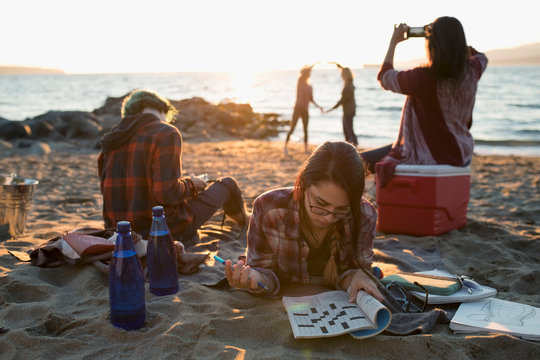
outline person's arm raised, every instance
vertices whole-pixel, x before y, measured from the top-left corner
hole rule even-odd
[[[409,30],[409,26],[403,23],[402,23],[397,26],[395,26],[384,61],[384,63],[387,63],[393,66],[394,54],[396,45],[400,42],[406,40],[405,33]]]

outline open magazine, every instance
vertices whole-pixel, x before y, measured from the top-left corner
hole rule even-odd
[[[306,338],[329,337],[349,333],[354,337],[360,339],[373,336],[385,330],[391,322],[391,312],[375,298],[363,291],[359,291],[355,303],[348,303],[349,295],[344,291],[328,291],[316,295],[300,297],[283,297],[282,301],[286,309],[293,332],[295,338]]]

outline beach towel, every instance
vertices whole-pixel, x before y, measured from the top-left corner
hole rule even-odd
[[[375,239],[374,244],[374,261],[378,264],[387,264],[392,265],[403,272],[410,272],[436,269],[445,269],[438,247],[423,247],[412,245],[406,245],[395,238],[388,239]],[[429,307],[422,313],[404,313],[399,305],[381,282],[374,278],[378,285],[379,290],[385,298],[384,305],[388,307],[392,313],[392,322],[383,334],[399,336],[430,333],[436,324],[449,324],[449,315],[445,309]],[[237,241],[231,232],[225,232],[210,224],[203,227],[199,233],[200,237],[199,251],[205,250],[215,253],[234,262],[244,258],[247,239],[245,234]],[[224,276],[223,267],[218,264],[196,274],[197,281],[204,285],[217,291],[245,291],[230,287],[227,280]],[[279,301],[283,295],[292,296],[312,295],[318,292],[335,290],[314,285],[290,286],[283,284],[282,293],[278,296],[267,296],[263,298],[269,301]],[[244,245],[238,250],[238,241]]]
[[[185,275],[182,279],[195,282],[218,291],[244,291],[230,288],[224,274],[223,265],[208,262],[206,266],[200,267],[208,258],[208,254],[218,254],[224,258],[236,261],[244,256],[247,243],[246,233],[242,232],[240,238],[235,230],[227,227],[221,228],[219,220],[205,224],[199,231],[199,243],[189,248],[185,253],[199,257],[198,262],[185,272],[179,272]],[[410,272],[445,268],[442,262],[439,249],[435,247],[425,248],[411,244],[407,245],[395,238],[376,239],[374,243],[374,263],[391,265],[400,271]],[[388,335],[405,335],[429,333],[437,323],[449,324],[449,315],[444,309],[429,307],[425,313],[404,313],[399,304],[395,302],[382,283],[377,280],[379,289],[385,298],[385,305],[392,311],[393,321],[384,333]],[[111,251],[101,254],[94,254],[95,244],[87,244],[81,248],[74,246],[82,256],[76,260],[65,255],[60,245],[61,237],[57,237],[50,240],[38,248],[32,251],[31,256],[33,265],[44,267],[50,267],[68,264],[102,263],[105,273],[108,269],[107,262],[111,255]],[[78,229],[81,233],[104,238],[111,236],[113,230],[93,229]],[[263,299],[267,301],[279,301],[280,296]],[[145,240],[136,235],[137,243],[146,244]],[[320,286],[316,289],[313,285],[308,291],[324,291]]]

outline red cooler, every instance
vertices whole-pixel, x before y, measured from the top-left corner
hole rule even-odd
[[[377,230],[382,232],[415,235],[419,236],[438,235],[466,225],[467,212],[470,190],[470,166],[464,167],[456,167],[448,165],[416,165],[398,164],[395,169],[394,176],[384,187],[380,187],[380,181],[377,181],[376,194],[376,199],[378,210]]]

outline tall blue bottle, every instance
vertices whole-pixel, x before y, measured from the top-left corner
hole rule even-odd
[[[112,259],[109,268],[110,322],[116,326],[128,330],[140,329],[144,324],[146,314],[145,307],[145,282],[140,260],[136,252],[131,232],[130,223],[127,221],[121,221],[117,223],[117,232],[118,234]]]
[[[176,253],[172,237],[166,222],[162,206],[155,206],[152,210],[153,217],[147,249],[147,262],[149,281],[149,288],[152,293],[159,296],[168,295],[177,293],[179,287],[178,282],[178,274]]]

